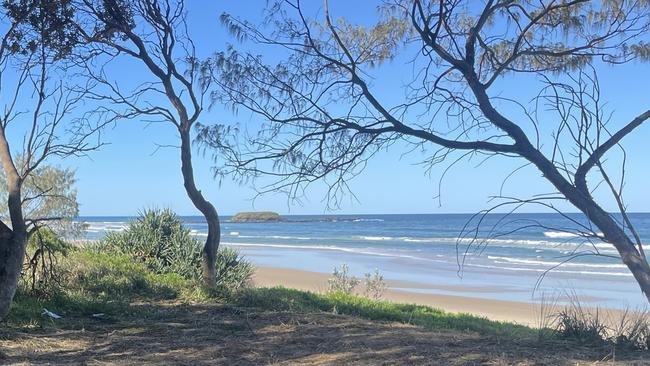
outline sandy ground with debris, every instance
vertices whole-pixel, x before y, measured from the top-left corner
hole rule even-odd
[[[518,343],[468,332],[450,331],[429,331],[419,327],[397,323],[369,321],[354,317],[324,313],[309,314],[259,311],[254,309],[240,309],[211,305],[145,304],[150,318],[115,322],[92,320],[75,329],[46,328],[42,329],[0,329],[0,364],[16,365],[50,364],[63,365],[289,365],[563,365],[602,364],[602,360],[610,360],[612,356],[607,350],[594,350],[587,347],[568,346],[561,343],[545,344]],[[630,365],[650,364],[637,356],[635,360],[620,363]]]

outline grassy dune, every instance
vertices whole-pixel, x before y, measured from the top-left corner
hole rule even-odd
[[[230,364],[505,364],[590,364],[614,358],[622,363],[639,364],[650,358],[647,352],[615,349],[604,343],[596,344],[577,339],[562,339],[556,334],[510,323],[493,321],[467,314],[448,313],[431,307],[383,302],[340,293],[320,294],[279,287],[247,289],[236,293],[211,293],[178,276],[154,274],[128,257],[77,251],[70,262],[65,289],[46,299],[39,299],[23,293],[18,295],[9,320],[0,330],[0,363],[11,364],[69,363],[78,364],[212,364],[226,362]],[[56,320],[40,315],[45,308],[64,317]]]

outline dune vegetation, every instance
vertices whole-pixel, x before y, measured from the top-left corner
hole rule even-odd
[[[202,364],[225,362],[230,364],[359,363],[457,364],[489,362],[556,365],[614,360],[622,362],[638,362],[648,357],[647,352],[601,339],[573,334],[567,337],[555,330],[542,330],[505,322],[497,322],[467,314],[455,314],[425,306],[390,303],[338,292],[321,294],[284,288],[241,288],[226,295],[202,289],[181,275],[155,273],[143,263],[133,261],[130,256],[100,253],[92,249],[75,249],[70,254],[64,288],[47,298],[34,297],[27,292],[19,292],[6,325],[0,332],[1,360],[7,363],[94,363],[129,364],[135,363]],[[58,320],[42,314],[44,308],[62,317]]]

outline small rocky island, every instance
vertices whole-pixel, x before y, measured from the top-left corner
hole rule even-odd
[[[238,223],[263,223],[286,222],[331,222],[354,221],[359,219],[355,217],[311,217],[289,218],[285,218],[279,215],[278,213],[269,211],[263,211],[259,212],[242,212],[236,214],[230,218],[229,222]]]
[[[251,222],[278,222],[282,220],[281,216],[277,213],[268,211],[264,211],[262,212],[244,212],[238,213],[229,220],[232,222],[246,223]]]

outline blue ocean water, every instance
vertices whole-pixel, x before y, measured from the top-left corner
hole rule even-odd
[[[292,221],[272,223],[231,223],[228,216],[222,218],[222,244],[239,248],[247,257],[258,265],[331,273],[333,267],[346,263],[354,274],[359,276],[378,268],[387,279],[400,281],[404,286],[401,290],[531,302],[558,297],[560,302],[569,294],[577,295],[593,305],[616,307],[642,306],[646,302],[630,273],[621,262],[613,246],[598,239],[599,233],[579,214],[527,214],[474,216],[466,214],[415,214],[411,215],[367,215],[285,216]],[[133,217],[81,217],[87,223],[86,240],[98,240],[110,231],[122,231]],[[630,217],[650,253],[650,213],[633,213]],[[202,217],[181,217],[197,238],[207,236],[207,226]]]

